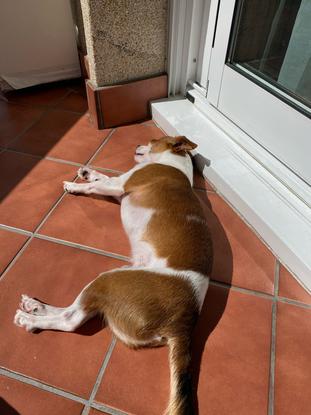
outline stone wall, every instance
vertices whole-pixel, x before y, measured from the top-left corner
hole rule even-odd
[[[168,0],[81,0],[87,52],[90,66],[90,78],[95,87],[106,86],[144,78],[160,74],[166,71],[166,65],[168,30]]]

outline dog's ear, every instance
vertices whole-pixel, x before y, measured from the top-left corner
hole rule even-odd
[[[194,149],[198,146],[194,143],[189,140],[184,136],[176,136],[178,137],[174,137],[174,142],[172,147],[172,151],[176,153],[193,150]]]

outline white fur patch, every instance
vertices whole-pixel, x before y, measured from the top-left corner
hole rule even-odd
[[[130,241],[132,252],[132,262],[134,266],[151,266],[166,267],[166,259],[157,257],[151,244],[143,240],[143,236],[149,222],[155,210],[141,207],[131,203],[130,196],[126,196],[122,201],[121,206],[121,216],[123,225]]]

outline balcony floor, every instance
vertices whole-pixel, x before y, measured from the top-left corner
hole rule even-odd
[[[162,136],[163,132],[151,121],[97,132],[89,123],[84,89],[78,83],[69,83],[17,92],[8,96],[9,102],[0,101],[0,224],[0,415],[44,415],[112,414],[159,415],[165,410],[169,391],[168,353],[166,347],[133,351],[117,341],[99,319],[93,319],[74,333],[45,331],[32,335],[13,325],[13,319],[21,294],[26,293],[45,302],[60,306],[67,306],[86,284],[103,271],[126,264],[129,256],[129,245],[119,219],[119,206],[113,199],[70,195],[63,192],[62,181],[75,179],[77,169],[85,163],[110,175],[125,171],[134,165],[133,153],[136,146]],[[197,405],[200,415],[303,415],[311,412],[310,394],[311,378],[310,344],[311,340],[311,297],[279,262],[261,240],[213,188],[196,172],[194,188],[203,205],[213,238],[215,255],[212,279],[193,339],[193,386],[197,393]]]

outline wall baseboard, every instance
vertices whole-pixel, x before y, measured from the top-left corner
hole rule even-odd
[[[93,125],[98,129],[109,128],[145,120],[151,117],[150,102],[157,99],[167,98],[168,84],[167,74],[165,74],[145,79],[111,86],[96,88],[89,79],[86,82],[86,86],[90,116]]]

